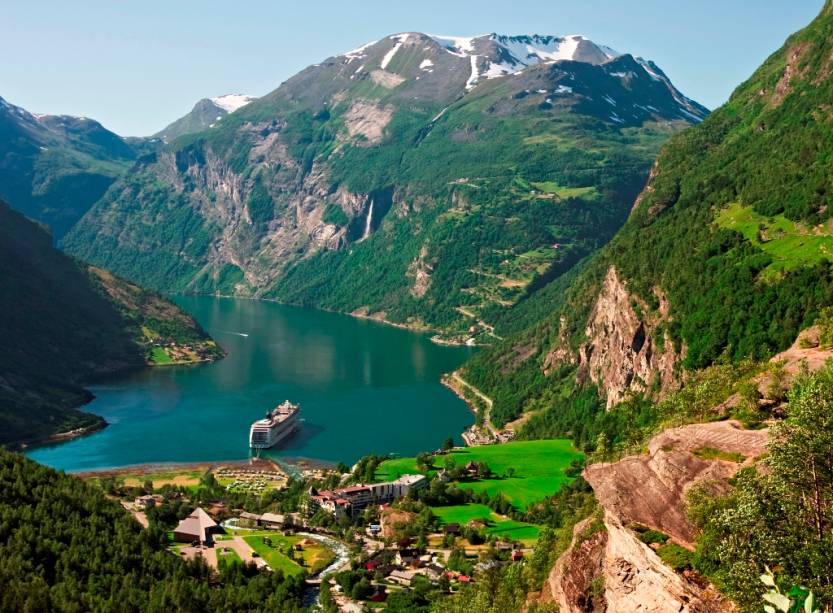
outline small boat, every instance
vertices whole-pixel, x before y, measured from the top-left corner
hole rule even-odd
[[[287,400],[266,414],[264,418],[256,421],[251,425],[249,443],[251,449],[266,449],[274,447],[288,437],[298,429],[300,406]]]

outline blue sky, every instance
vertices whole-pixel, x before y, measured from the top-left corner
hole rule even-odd
[[[13,0],[3,5],[0,30],[0,96],[33,112],[91,116],[122,135],[148,135],[187,112],[199,98],[227,93],[266,94],[303,67],[391,33],[411,31],[468,36],[495,31],[500,33],[583,34],[599,43],[656,61],[684,93],[713,109],[794,31],[806,25],[821,9],[823,0],[512,0],[271,0],[225,0],[143,0],[130,2],[118,0]]]

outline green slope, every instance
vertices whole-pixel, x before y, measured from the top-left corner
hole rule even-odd
[[[67,116],[34,115],[0,98],[0,197],[29,217],[49,225],[56,238],[60,239],[106,191],[118,177],[124,174],[141,152],[153,144],[134,139],[130,142],[107,130],[97,122],[87,118]]]
[[[70,252],[142,284],[164,291],[253,295],[350,312],[359,309],[394,321],[440,328],[461,338],[477,322],[493,323],[502,312],[606,242],[622,224],[662,143],[698,117],[681,112],[679,93],[628,55],[600,65],[570,61],[528,68],[523,74],[486,81],[467,90],[471,61],[448,52],[428,36],[413,34],[385,70],[373,70],[395,43],[387,38],[369,47],[361,61],[339,56],[306,69],[269,94],[224,118],[214,129],[176,139],[159,153],[142,159],[122,181],[117,182],[63,242]],[[425,57],[434,63],[430,72],[419,68]]]
[[[583,341],[586,322],[607,269],[613,265],[632,291],[659,317],[659,303],[652,289],[660,288],[670,302],[670,317],[664,324],[676,346],[686,348],[685,368],[702,368],[724,355],[735,361],[747,356],[763,359],[792,344],[799,330],[811,324],[822,306],[833,304],[833,275],[827,246],[830,241],[832,130],[826,118],[833,96],[833,84],[828,59],[833,53],[833,17],[829,3],[815,22],[793,36],[735,91],[728,103],[711,114],[703,123],[674,137],[660,155],[654,176],[628,222],[606,248],[583,264],[573,278],[557,282],[506,315],[497,327],[512,337],[501,347],[479,354],[468,367],[467,378],[495,400],[493,415],[500,421],[513,418],[524,408],[597,411],[599,407],[578,409],[573,370],[565,369],[548,377],[543,374],[542,356],[562,337],[574,351]],[[566,328],[559,332],[562,315]]]
[[[74,409],[91,397],[79,385],[101,375],[144,367],[149,349],[142,327],[154,326],[170,338],[182,343],[205,344],[211,359],[220,353],[192,318],[156,294],[139,288],[100,270],[91,270],[53,248],[50,234],[0,201],[0,335],[4,340],[0,354],[0,444],[41,439],[57,433],[101,424],[101,419]]]

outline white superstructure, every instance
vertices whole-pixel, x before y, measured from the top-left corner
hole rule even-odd
[[[287,400],[267,414],[265,418],[255,421],[250,428],[250,449],[265,449],[273,447],[296,431],[298,427],[298,416],[301,406],[293,404]]]

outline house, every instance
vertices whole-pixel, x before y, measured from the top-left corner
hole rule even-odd
[[[197,541],[201,544],[209,545],[213,543],[212,535],[218,533],[223,533],[223,529],[201,508],[197,508],[187,517],[179,522],[174,531],[174,539],[178,541]]]
[[[378,603],[385,602],[388,596],[384,586],[377,586],[377,590],[369,599],[370,602],[374,602]]]
[[[408,567],[420,567],[420,561],[415,550],[409,549],[401,549],[395,553],[394,561],[396,565]]]
[[[437,473],[436,478],[443,483],[448,483],[451,479],[449,473],[446,469],[442,469]]]
[[[443,526],[443,533],[447,534],[460,535],[461,529],[459,523],[448,523]]]
[[[239,518],[244,521],[248,524],[258,526],[260,525],[261,516],[258,514],[246,512],[239,513]]]
[[[485,520],[481,519],[474,519],[468,522],[467,527],[471,529],[478,530],[486,528],[488,524]]]
[[[469,476],[475,478],[479,476],[480,468],[475,462],[471,461],[465,465],[465,470]]]
[[[138,508],[149,509],[164,501],[164,497],[160,495],[144,495],[136,498],[133,504]]]
[[[260,525],[268,528],[279,529],[284,527],[288,524],[286,515],[267,512],[260,517]]]
[[[409,587],[415,575],[415,570],[393,570],[387,578],[391,581],[397,583],[406,587]]]
[[[511,554],[511,559],[514,563],[515,562],[522,560],[524,557],[524,552],[521,550],[513,550]]]

